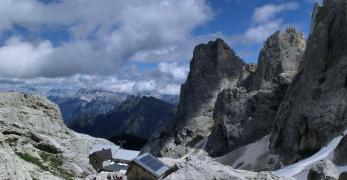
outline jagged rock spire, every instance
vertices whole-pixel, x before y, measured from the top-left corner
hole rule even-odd
[[[347,21],[346,17],[347,9],[347,0],[327,0],[323,2],[323,6],[316,6],[313,14],[312,31],[309,37],[301,72],[287,91],[285,99],[277,113],[276,120],[277,124],[274,133],[272,133],[271,142],[272,149],[281,155],[281,159],[285,164],[289,164],[297,160],[313,154],[323,147],[333,138],[343,130],[347,128],[347,98],[346,93],[347,83]]]
[[[213,125],[213,110],[218,93],[225,88],[234,87],[240,80],[248,76],[248,71],[246,70],[247,64],[235,54],[235,53],[223,40],[218,38],[214,41],[199,45],[195,48],[190,65],[190,70],[187,81],[182,86],[180,100],[175,120],[169,131],[160,135],[161,139],[149,146],[160,146],[160,155],[175,157],[179,157],[187,153],[187,147],[194,144],[197,141],[208,134],[211,130]],[[159,145],[152,145],[159,142]]]
[[[260,52],[258,62],[258,66],[254,76],[252,78],[251,82],[247,83],[249,84],[248,89],[251,90],[257,90],[261,88],[267,82],[279,81],[281,77],[282,78],[289,83],[291,82],[294,76],[298,71],[300,64],[302,61],[305,48],[306,44],[305,39],[302,33],[298,32],[295,28],[290,27],[284,32],[277,32],[270,36],[265,42]]]

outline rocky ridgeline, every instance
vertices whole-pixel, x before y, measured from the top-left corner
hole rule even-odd
[[[101,144],[112,144],[106,140],[93,138],[89,136],[79,134],[72,131],[65,126],[61,117],[61,113],[56,105],[45,98],[26,94],[16,93],[0,93],[0,179],[91,179],[95,177],[99,179],[107,179],[109,175],[108,173],[97,174],[89,164],[88,159],[88,152],[96,143]],[[176,159],[164,158],[163,161],[172,168],[173,173],[164,178],[168,180],[187,179],[241,179],[285,180],[293,178],[287,178],[279,177],[270,172],[260,172],[260,173],[234,169],[215,162],[210,162],[195,160],[187,161],[183,159],[179,160]]]
[[[104,90],[82,89],[77,90],[59,89],[53,89],[42,95],[47,96],[49,100],[50,100],[57,104],[60,108],[65,124],[69,127],[77,120],[75,119],[83,118],[84,116],[93,115],[105,114],[111,111],[126,99],[127,95],[122,93],[117,93],[109,91]]]
[[[212,157],[220,157],[241,148],[270,134],[269,144],[267,152],[257,159],[258,164],[253,167],[240,164],[237,168],[260,170],[278,169],[284,165],[288,165],[312,155],[318,151],[347,128],[347,32],[347,0],[325,0],[321,6],[316,4],[313,14],[311,30],[307,45],[302,33],[298,32],[293,28],[289,28],[284,32],[277,32],[267,39],[260,53],[257,65],[244,63],[221,39],[196,47],[191,63],[189,76],[187,81],[182,87],[179,109],[174,122],[154,134],[145,150],[149,150],[158,155],[174,157],[182,157],[203,138],[208,136],[207,144],[202,148]],[[335,151],[334,163],[342,164],[346,163],[345,150],[347,141],[343,140]]]
[[[289,88],[279,109],[275,118],[276,126],[271,138],[271,147],[275,153],[279,154],[284,164],[290,164],[298,160],[313,154],[319,150],[335,137],[347,128],[347,58],[347,0],[325,0],[321,6],[316,5],[313,15],[312,31],[308,39],[308,43],[302,67],[300,73]]]
[[[276,32],[265,42],[260,54],[258,65],[249,65],[235,55],[234,51],[222,40],[218,39],[205,45],[200,45],[196,47],[193,58],[191,62],[190,71],[187,82],[182,85],[180,104],[176,116],[176,121],[154,135],[150,141],[148,148],[157,155],[174,157],[178,157],[182,156],[188,152],[189,147],[193,147],[199,140],[211,133],[207,146],[207,150],[211,156],[219,156],[231,151],[239,147],[255,141],[270,133],[273,127],[275,115],[286,89],[291,82],[298,69],[303,57],[305,46],[305,40],[302,34],[292,28],[288,28],[285,32]]]
[[[297,72],[303,57],[305,46],[305,40],[302,34],[292,28],[288,28],[285,32],[276,32],[265,42],[260,54],[256,71],[248,76],[246,80],[238,82],[239,86],[232,86],[220,92],[218,95],[214,110],[214,126],[207,145],[207,150],[211,156],[219,156],[260,139],[272,131],[274,122],[274,117],[288,86]]]
[[[190,72],[186,83],[182,85],[179,105],[175,119],[154,134],[145,149],[157,155],[179,158],[190,152],[197,154],[201,151],[216,158],[205,160],[192,159],[188,156],[177,160],[163,160],[172,167],[172,173],[165,179],[285,179],[268,172],[258,173],[234,169],[213,161],[222,158],[230,152],[243,151],[241,155],[257,163],[250,165],[240,162],[235,168],[255,170],[273,170],[291,164],[314,154],[347,129],[347,17],[347,0],[325,0],[322,6],[316,5],[313,14],[310,36],[306,48],[304,36],[291,27],[284,32],[276,32],[265,43],[260,53],[257,65],[249,65],[239,58],[222,39],[197,46],[194,51],[193,58],[190,65]],[[75,133],[64,126],[58,107],[44,98],[16,93],[1,93],[0,98],[0,179],[57,179],[71,177],[83,177],[95,171],[90,167],[87,156],[90,148],[95,143],[110,143],[105,140],[97,139]],[[308,179],[334,179],[346,177],[346,173],[339,174],[333,163],[340,166],[347,166],[347,137],[344,137],[328,156],[333,162],[324,160],[314,164],[308,171]],[[266,140],[264,154],[259,154],[257,144]],[[250,148],[255,146],[249,154],[242,154]],[[198,142],[207,142],[196,148]],[[223,161],[232,161],[234,157]],[[189,150],[194,147],[194,151]]]
[[[65,126],[60,113],[59,109],[56,105],[45,98],[26,94],[14,93],[0,93],[0,179],[70,179],[73,177],[85,177],[90,174],[96,173],[89,163],[88,154],[90,150],[96,143],[112,144],[106,140],[93,138],[89,136],[75,133]]]
[[[161,100],[157,99],[153,97],[148,97],[144,96],[142,97],[129,95],[125,101],[121,103],[115,108],[111,111],[105,114],[96,115],[94,114],[90,114],[87,116],[83,116],[75,120],[69,127],[77,132],[91,135],[91,136],[104,138],[109,139],[115,136],[117,136],[123,133],[133,136],[142,138],[146,140],[150,137],[154,130],[158,129],[173,118],[175,114],[175,106]]]

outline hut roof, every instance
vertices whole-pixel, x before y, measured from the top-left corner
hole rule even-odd
[[[157,158],[153,156],[154,155],[148,153],[144,153],[133,160],[135,163],[142,167],[153,175],[157,177],[161,177],[169,168]]]
[[[113,159],[123,160],[130,161],[131,161],[137,157],[140,153],[140,151],[136,151],[123,149],[119,149],[114,153],[113,154]]]
[[[111,149],[113,155],[119,148],[119,146],[115,145],[110,145],[100,144],[96,144],[90,149],[89,153],[90,155],[94,153],[95,152],[100,151],[106,149]]]
[[[92,155],[98,156],[101,160],[105,161],[107,160],[111,160],[112,158],[112,153],[111,149],[102,149],[104,150],[94,152]]]

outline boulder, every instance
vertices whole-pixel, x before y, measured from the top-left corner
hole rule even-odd
[[[307,180],[337,180],[339,176],[339,173],[334,164],[329,160],[321,160],[321,161],[317,163],[317,164],[310,168],[307,178]]]

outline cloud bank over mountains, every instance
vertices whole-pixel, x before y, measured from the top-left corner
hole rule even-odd
[[[195,29],[208,23],[215,18],[217,14],[210,1],[204,0],[148,0],[144,1],[132,0],[103,0],[99,1],[87,0],[83,1],[75,0],[3,0],[0,5],[0,81],[3,86],[13,87],[22,86],[31,86],[47,88],[64,86],[75,87],[102,88],[115,91],[135,93],[140,92],[152,92],[168,94],[179,94],[180,84],[185,81],[189,68],[189,63],[194,46],[199,43],[221,37],[232,43],[261,43],[267,36],[283,26],[283,20],[275,16],[284,11],[292,11],[299,8],[299,4],[293,2],[278,4],[267,4],[254,10],[250,26],[244,33],[235,35],[227,35],[222,32],[217,32],[197,35],[193,33]]]

